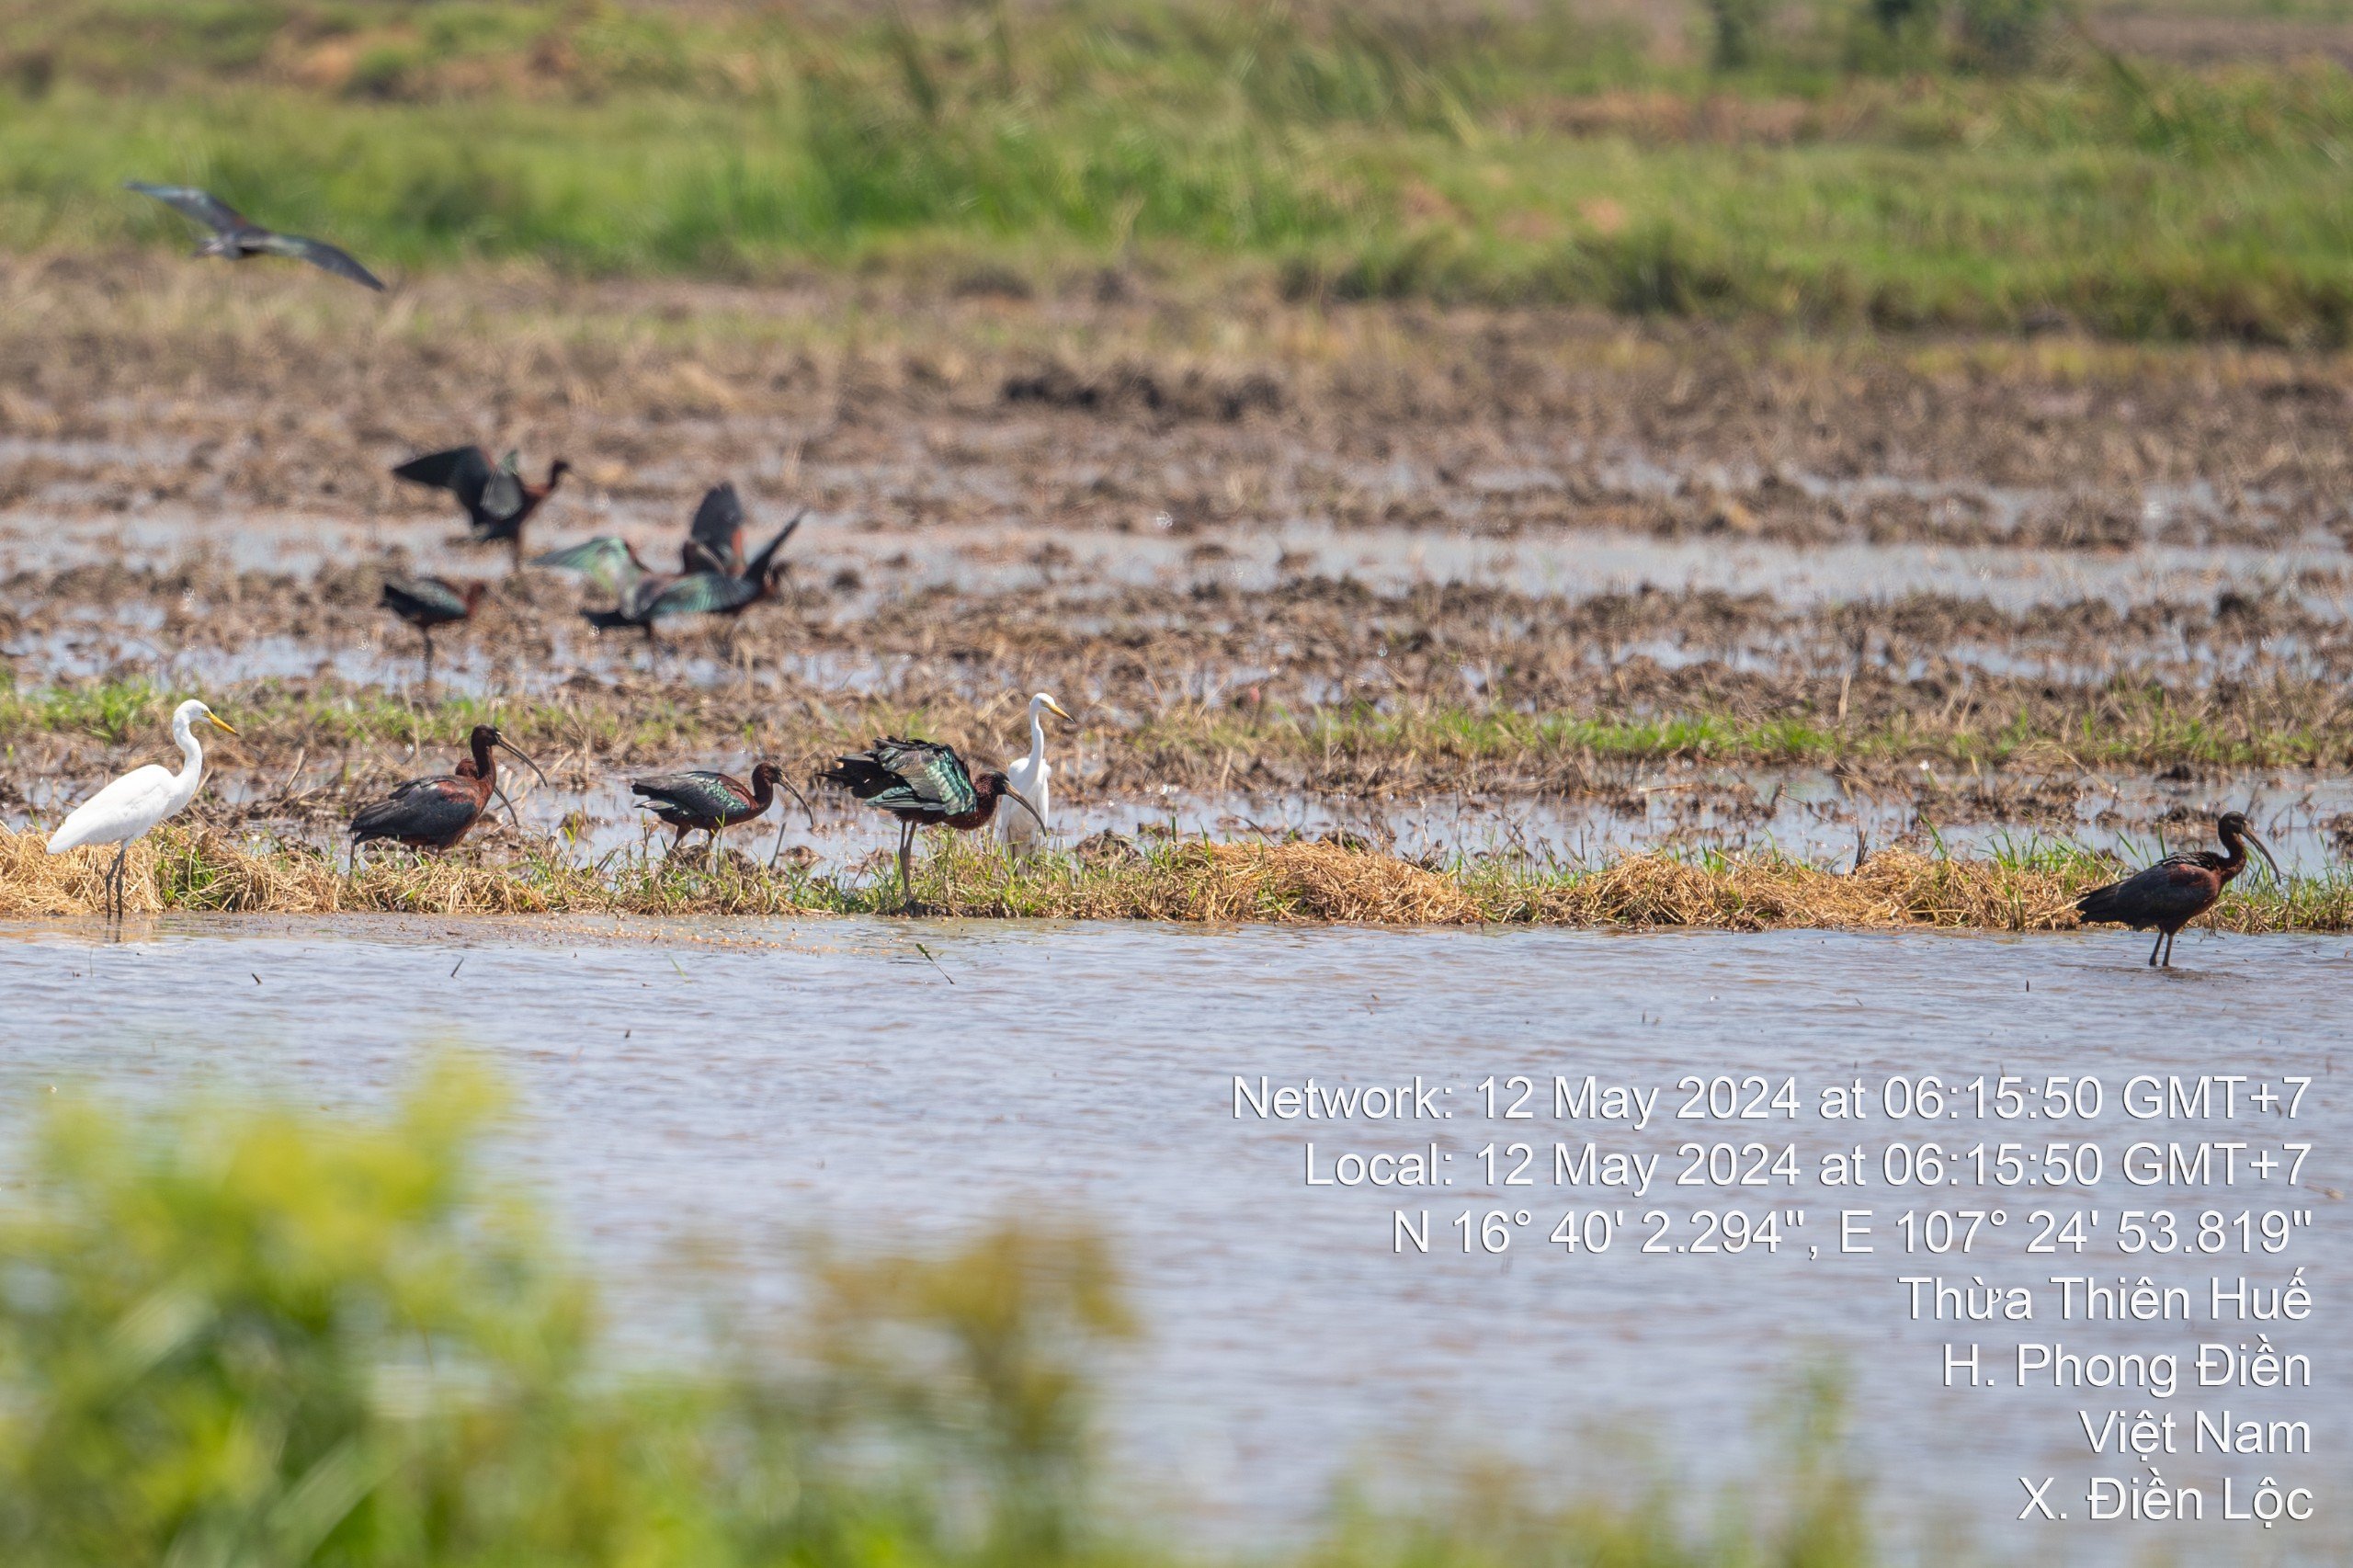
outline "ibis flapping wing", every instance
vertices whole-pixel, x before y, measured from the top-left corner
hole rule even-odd
[[[805,515],[805,511],[794,516],[784,527],[752,560],[741,574],[745,579],[756,585],[763,583],[773,567],[778,554],[795,531]]]
[[[602,536],[575,545],[548,551],[531,559],[532,565],[581,572],[602,586],[619,595],[624,595],[649,573],[629,542],[616,536]]]
[[[393,476],[416,483],[447,490],[457,495],[472,513],[479,507],[495,469],[487,453],[478,447],[467,446],[421,456],[392,468]]]
[[[377,291],[385,291],[386,285],[356,258],[335,245],[313,238],[256,229],[242,234],[240,243],[243,248],[301,260]]]
[[[139,181],[127,181],[124,188],[164,202],[187,217],[222,234],[243,233],[256,227],[233,208],[199,187],[156,185]]]
[[[733,483],[723,483],[708,490],[699,506],[690,527],[690,535],[685,551],[688,571],[710,571],[734,575],[744,570],[743,534],[746,516]]]
[[[980,797],[964,762],[949,746],[886,736],[867,752],[842,756],[824,776],[828,781],[847,789],[856,798],[884,810],[928,818],[958,817],[977,808]]]

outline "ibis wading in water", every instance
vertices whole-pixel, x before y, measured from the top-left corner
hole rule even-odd
[[[119,846],[106,878],[109,915],[119,919],[123,914],[127,854],[131,844],[190,803],[202,783],[204,757],[194,727],[204,722],[232,736],[237,732],[198,699],[180,703],[172,719],[172,735],[185,760],[176,775],[159,765],[146,765],[112,782],[73,811],[48,841],[47,851],[53,856],[85,845],[114,844]]]
[[[951,746],[884,736],[866,751],[838,757],[835,766],[820,776],[827,782],[847,790],[858,800],[896,816],[902,824],[898,860],[904,907],[912,913],[911,843],[918,827],[937,824],[964,832],[985,828],[1005,799],[1035,816],[1034,809],[1012,790],[1004,771],[985,771],[975,777]]]
[[[347,252],[319,240],[275,232],[252,222],[226,203],[201,188],[126,181],[124,188],[157,199],[213,232],[199,246],[195,255],[241,260],[257,255],[272,255],[301,260],[377,291],[384,291],[385,284]]]
[[[433,655],[432,632],[436,627],[469,620],[486,590],[480,581],[460,586],[443,578],[389,576],[381,586],[379,605],[418,631],[423,640],[424,684],[431,685]]]
[[[362,808],[350,821],[354,862],[359,845],[385,838],[413,848],[445,850],[457,845],[476,823],[498,790],[494,749],[504,749],[530,767],[545,784],[545,776],[534,760],[503,739],[495,726],[476,725],[470,735],[471,756],[450,774],[405,781],[384,799]]]
[[[2150,967],[2159,967],[2159,952],[2163,951],[2163,967],[2169,968],[2172,942],[2180,928],[2215,904],[2225,886],[2246,868],[2248,845],[2261,854],[2276,880],[2279,874],[2276,862],[2240,812],[2231,812],[2219,818],[2217,831],[2224,854],[2204,851],[2172,855],[2120,881],[2091,891],[2077,901],[2076,908],[2084,922],[2120,924],[2136,930],[2154,929],[2159,933],[2148,960]]]
[[[391,470],[395,478],[452,493],[468,513],[471,544],[503,542],[509,547],[511,565],[520,567],[523,527],[552,494],[572,466],[561,457],[551,461],[544,483],[535,484],[521,477],[517,452],[510,451],[495,465],[483,449],[471,446],[419,456]]]
[[[727,828],[756,819],[769,809],[779,784],[801,804],[813,827],[815,819],[807,801],[773,763],[762,760],[753,769],[749,785],[727,774],[704,770],[686,771],[631,780],[631,792],[664,823],[678,830],[671,849],[675,854],[688,831],[703,831],[710,836],[710,859],[716,863],[721,835]],[[769,865],[780,851],[785,824],[779,812],[779,830]]]
[[[1073,724],[1076,723],[1050,693],[1039,692],[1030,699],[1028,710],[1030,732],[1030,747],[1028,756],[1006,769],[1010,790],[1031,808],[1035,817],[1007,812],[1001,819],[1001,826],[1007,842],[1018,844],[1040,837],[1051,830],[1050,767],[1046,759],[1043,715],[1049,711]]]

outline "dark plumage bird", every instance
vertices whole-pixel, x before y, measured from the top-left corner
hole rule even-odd
[[[728,828],[756,818],[769,809],[779,784],[802,804],[814,826],[814,817],[806,800],[775,764],[763,760],[754,767],[749,785],[727,774],[703,770],[686,771],[631,780],[631,792],[662,822],[678,830],[671,850],[675,854],[688,832],[700,830],[710,835],[710,858],[717,860],[721,835]],[[781,846],[784,823],[780,814],[777,848],[771,855],[771,867]]]
[[[680,555],[686,570],[675,574],[654,572],[624,539],[605,536],[539,556],[532,564],[583,572],[614,590],[619,603],[611,609],[582,612],[600,631],[634,626],[652,640],[658,621],[689,614],[735,615],[772,596],[785,566],[776,559],[806,514],[797,513],[761,551],[745,562],[741,557],[742,513],[732,485],[722,484],[706,494]],[[727,561],[740,563],[733,570],[710,563]]]
[[[379,605],[418,631],[423,640],[424,682],[431,685],[433,655],[432,632],[436,627],[464,621],[473,614],[486,590],[486,585],[477,581],[460,586],[439,577],[410,577],[395,575],[386,577],[381,588]]]
[[[252,222],[229,205],[200,188],[128,181],[124,188],[155,199],[212,231],[194,254],[239,260],[256,255],[274,255],[301,260],[381,292],[386,285],[347,252],[322,241],[272,231]]]
[[[1010,786],[1006,773],[991,769],[975,776],[951,746],[884,736],[866,751],[838,757],[835,766],[820,776],[824,781],[847,790],[858,800],[897,817],[902,825],[898,859],[905,907],[913,912],[910,850],[915,832],[923,825],[937,824],[971,832],[988,825],[1001,801],[1009,801],[1035,817],[1035,812]]]
[[[2245,815],[2233,811],[2218,819],[2217,833],[2225,852],[2202,851],[2172,855],[2120,881],[2091,891],[2076,901],[2077,913],[2086,923],[2117,923],[2136,930],[2153,928],[2159,933],[2147,962],[2156,968],[2162,949],[2164,967],[2170,968],[2171,945],[2179,929],[2217,903],[2223,888],[2247,866],[2246,846],[2253,846],[2278,878],[2279,869],[2269,851],[2251,830]]]
[[[544,784],[546,778],[533,760],[504,740],[495,726],[476,725],[470,735],[471,756],[448,775],[404,781],[384,799],[362,808],[350,821],[354,860],[359,845],[385,838],[414,848],[445,850],[460,842],[499,792],[494,748],[507,751],[531,767]]]
[[[470,519],[472,544],[505,542],[514,565],[521,565],[523,527],[554,492],[572,466],[561,457],[551,461],[544,483],[534,484],[522,477],[513,450],[494,464],[483,448],[470,446],[423,455],[392,468],[392,474],[405,481],[451,492],[464,507]]]

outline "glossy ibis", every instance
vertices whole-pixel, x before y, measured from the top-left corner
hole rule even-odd
[[[915,911],[911,878],[911,844],[916,829],[937,824],[965,832],[986,827],[1002,800],[1009,800],[1034,816],[1034,807],[1011,790],[1006,774],[993,770],[973,776],[963,760],[949,745],[883,736],[865,752],[837,757],[836,766],[819,776],[826,782],[847,789],[857,800],[897,816],[903,827],[897,854],[905,910]]]
[[[483,448],[470,446],[419,456],[392,469],[392,475],[411,483],[448,491],[457,497],[469,515],[472,544],[506,543],[513,565],[521,565],[523,527],[555,491],[572,466],[562,457],[551,461],[544,483],[534,484],[522,477],[513,450],[494,464]]]
[[[412,577],[393,575],[384,579],[379,605],[418,631],[423,640],[424,682],[429,687],[432,677],[434,628],[470,619],[486,590],[486,585],[476,581],[460,586],[438,576]]]
[[[710,859],[716,864],[722,834],[728,828],[756,818],[769,809],[779,784],[804,807],[813,828],[815,819],[807,801],[773,762],[761,761],[754,767],[749,785],[727,774],[704,770],[687,771],[631,780],[631,792],[664,823],[678,830],[671,849],[675,855],[688,831],[701,830],[710,836]],[[785,824],[780,811],[779,837],[769,863],[772,867],[781,847]]]
[[[545,775],[532,759],[506,741],[494,725],[476,725],[470,735],[471,756],[447,775],[404,781],[384,799],[361,808],[350,822],[354,864],[359,845],[385,838],[413,848],[445,850],[457,845],[477,822],[494,795],[504,799],[498,788],[494,749],[504,749],[530,767],[545,784]]]
[[[763,549],[735,572],[692,566],[695,562],[720,559],[739,548],[692,534],[680,551],[689,569],[676,574],[654,572],[628,541],[608,535],[537,557],[532,564],[581,571],[613,588],[619,600],[613,609],[583,611],[585,618],[601,631],[633,626],[653,640],[658,621],[689,614],[737,615],[771,596],[785,567],[776,559],[806,514],[796,514]],[[705,511],[722,489],[732,494],[732,487],[722,486],[705,498]]]
[[[275,232],[252,222],[223,201],[200,188],[128,181],[124,188],[157,199],[213,232],[198,247],[195,255],[241,260],[257,255],[273,255],[301,260],[380,292],[386,286],[349,254],[331,244],[314,239]]]
[[[170,732],[183,756],[183,767],[176,774],[158,765],[145,765],[115,780],[71,812],[47,843],[47,851],[53,856],[87,844],[116,844],[119,847],[105,880],[109,916],[119,920],[123,915],[128,846],[187,806],[202,785],[204,756],[194,730],[200,722],[233,736],[237,732],[199,700],[189,699],[177,706]]]
[[[2252,831],[2244,814],[2234,811],[2220,817],[2216,828],[2224,854],[2202,851],[2172,855],[2122,881],[2091,891],[2077,900],[2076,908],[2084,922],[2120,924],[2136,930],[2153,928],[2159,933],[2148,960],[2150,967],[2159,967],[2159,952],[2163,951],[2163,967],[2169,968],[2173,939],[2180,928],[2215,904],[2225,886],[2247,866],[2246,846],[2251,846],[2262,856],[2276,880],[2280,873],[2268,849]]]

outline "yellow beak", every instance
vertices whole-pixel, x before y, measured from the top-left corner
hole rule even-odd
[[[1074,724],[1076,721],[1056,701],[1050,698],[1046,704],[1049,710],[1063,718],[1067,722]]]
[[[216,715],[208,712],[207,717],[213,725],[222,731],[233,736],[237,735],[238,732],[230,724]]]

